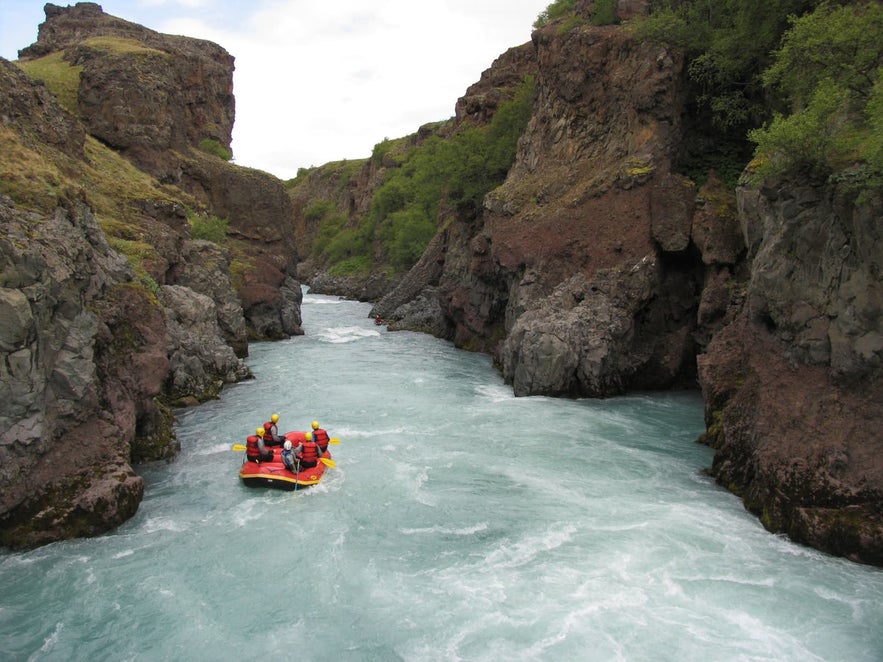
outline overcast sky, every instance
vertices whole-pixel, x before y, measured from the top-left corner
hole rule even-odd
[[[215,41],[235,57],[234,88],[237,109],[232,141],[235,163],[261,169],[285,179],[295,176],[298,169],[338,160],[368,157],[375,143],[412,134],[423,124],[452,117],[456,101],[506,49],[529,41],[533,22],[552,0],[269,0],[98,0],[104,12],[164,33],[179,34]],[[0,57],[17,60],[17,51],[36,41],[38,25],[45,20],[44,0],[0,0]],[[57,5],[75,4],[56,0]]]

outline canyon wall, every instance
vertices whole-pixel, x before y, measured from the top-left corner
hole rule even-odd
[[[135,514],[144,489],[136,470],[140,462],[173,459],[179,447],[173,431],[173,408],[216,397],[223,385],[251,377],[243,360],[250,340],[280,338],[302,333],[291,203],[282,183],[267,173],[235,166],[216,155],[229,147],[235,110],[232,89],[233,57],[211,42],[161,34],[109,15],[93,2],[67,7],[47,4],[37,43],[22,50],[17,64],[0,59],[0,228],[0,543],[18,549],[70,537],[100,534]],[[222,229],[209,240],[198,235],[199,225]]]

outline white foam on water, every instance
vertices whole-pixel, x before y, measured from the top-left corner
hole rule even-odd
[[[143,528],[146,533],[165,532],[181,533],[187,531],[186,523],[169,516],[165,517],[150,517],[143,523]]]
[[[320,341],[335,344],[349,343],[367,338],[381,336],[377,330],[354,326],[347,327],[339,327],[324,329],[318,332],[316,336]]]
[[[481,384],[475,387],[476,393],[480,396],[489,400],[494,403],[513,401],[517,400],[510,386],[502,384]]]
[[[508,543],[494,551],[486,557],[485,564],[491,568],[511,568],[523,565],[534,560],[543,553],[554,549],[570,541],[577,528],[571,524],[562,528],[549,530],[540,533],[528,535],[513,543]]]
[[[481,523],[474,526],[461,528],[455,528],[440,526],[436,526],[421,528],[404,528],[400,531],[406,535],[435,534],[459,536],[469,536],[482,531],[488,530],[488,523]]]
[[[57,622],[53,631],[44,641],[41,647],[33,654],[28,658],[29,662],[35,662],[42,659],[46,655],[52,652],[56,645],[64,629],[64,623]]]

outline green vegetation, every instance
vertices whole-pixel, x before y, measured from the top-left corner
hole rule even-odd
[[[62,107],[73,114],[77,114],[77,95],[83,66],[74,66],[65,60],[66,51],[58,51],[40,58],[18,61],[15,64],[33,78],[43,82],[49,90],[57,96]],[[166,53],[146,46],[135,40],[116,37],[93,37],[85,40],[80,45],[92,48],[106,54],[120,55],[133,54],[141,56],[152,56],[169,57]]]
[[[167,53],[157,49],[149,47],[136,40],[122,37],[106,36],[98,36],[84,40],[81,45],[100,51],[104,54],[115,55],[133,54],[146,55],[156,55],[164,57],[169,57]]]
[[[819,177],[848,172],[852,182],[861,186],[880,186],[883,182],[883,86],[883,4],[873,3],[837,7],[825,2],[812,13],[791,20],[791,27],[775,56],[775,62],[763,75],[766,85],[776,90],[790,106],[790,114],[778,114],[764,127],[750,132],[749,136],[757,145],[756,172],[762,176],[796,169]]]
[[[687,101],[688,141],[678,169],[701,186],[709,170],[714,169],[726,184],[734,187],[753,150],[747,135],[749,130],[759,127],[769,116],[769,95],[764,86],[762,74],[772,61],[772,54],[788,25],[788,15],[804,11],[819,0],[695,0],[677,1],[657,0],[651,4],[650,16],[634,22],[632,28],[639,38],[659,41],[681,47],[686,53],[689,88]]]
[[[401,167],[394,170],[373,197],[368,226],[377,228],[390,262],[398,270],[410,268],[419,258],[429,241],[434,235],[442,201],[465,218],[476,215],[480,210],[485,194],[502,183],[514,159],[518,140],[525,128],[532,108],[534,81],[530,77],[519,86],[512,100],[500,105],[488,127],[468,127],[448,140],[433,135],[410,153]]]
[[[61,51],[36,59],[16,62],[17,66],[32,78],[43,82],[50,91],[56,95],[62,107],[72,114],[77,114],[77,97],[81,74],[83,67],[71,65],[63,59],[65,53]]]
[[[688,105],[688,144],[679,168],[700,184],[711,167],[731,187],[754,152],[755,172],[760,176],[793,169],[824,175],[850,173],[848,177],[866,187],[879,182],[881,141],[878,128],[883,124],[875,94],[879,94],[883,32],[880,2],[831,2],[819,0],[655,0],[649,16],[634,23],[632,28],[639,37],[673,44],[686,50],[690,85]]]
[[[212,215],[200,214],[188,210],[187,216],[191,231],[191,236],[195,239],[199,239],[208,240],[220,244],[224,243],[227,237],[229,223],[227,219],[222,219]]]
[[[325,200],[319,200],[310,205],[304,212],[305,219],[310,222],[320,221],[334,211],[335,207],[333,202]]]
[[[556,0],[543,10],[533,24],[533,28],[540,28],[548,24],[564,18],[569,18],[574,14],[575,10],[576,0]]]
[[[352,258],[371,254],[371,239],[370,235],[357,227],[348,226],[348,218],[342,214],[334,213],[325,216],[320,224],[319,231],[314,242],[313,249],[314,253],[324,257],[332,265],[352,259]]]
[[[145,261],[151,261],[160,259],[155,246],[145,241],[135,241],[109,236],[108,243],[112,248],[126,257],[139,279],[146,288],[154,294],[158,293],[158,285],[155,280],[146,269]]]
[[[576,11],[576,0],[556,0],[540,13],[533,25],[534,28],[541,28],[548,24],[558,22],[558,34],[565,34],[580,25],[586,24],[587,20]],[[616,0],[596,0],[591,15],[587,21],[593,25],[599,26],[617,24],[619,21],[616,10]]]
[[[439,215],[445,209],[454,209],[465,219],[479,214],[485,194],[502,183],[514,159],[518,141],[531,114],[534,84],[531,78],[523,81],[510,101],[500,105],[489,125],[482,127],[467,127],[449,137],[432,134],[416,147],[410,139],[384,140],[376,146],[371,157],[374,163],[391,166],[386,179],[373,196],[370,211],[357,227],[329,201],[318,201],[305,211],[307,220],[320,222],[312,253],[338,270],[352,272],[387,266],[396,271],[407,270],[417,261],[436,232]],[[373,255],[375,245],[380,249],[375,261],[364,257]]]
[[[232,152],[228,149],[218,140],[210,138],[205,138],[200,141],[198,146],[201,151],[208,154],[219,157],[225,161],[230,161],[232,158]]]
[[[619,22],[616,11],[616,0],[596,0],[593,14],[591,20],[592,24],[600,26],[603,25],[611,25]]]

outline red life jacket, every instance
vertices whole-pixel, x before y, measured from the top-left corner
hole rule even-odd
[[[313,431],[312,435],[313,439],[319,446],[323,452],[327,449],[329,442],[329,436],[326,430],[318,428]]]
[[[273,421],[268,421],[262,426],[265,431],[264,437],[263,437],[265,441],[274,441],[275,437],[278,433],[277,425],[271,422]]]
[[[256,435],[247,436],[246,451],[247,460],[258,461],[262,459],[258,443],[259,437]]]
[[[302,462],[306,463],[317,464],[320,454],[318,446],[315,441],[305,441],[302,442],[303,449],[297,456]]]

